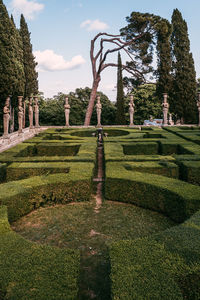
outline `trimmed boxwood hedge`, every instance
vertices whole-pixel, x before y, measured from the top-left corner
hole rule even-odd
[[[45,299],[54,300],[54,299],[61,300],[65,299],[68,300],[77,299],[78,289],[78,282],[80,258],[79,252],[76,250],[55,248],[34,243],[26,240],[11,230],[8,221],[6,207],[2,206],[0,209],[0,289],[0,299],[27,300],[47,300]]]
[[[163,213],[170,217],[173,220],[177,222],[182,222],[196,212],[200,207],[200,187],[195,186],[175,179],[157,175],[130,171],[126,170],[123,163],[110,163],[112,162],[106,164],[105,197],[110,200],[132,203],[136,204],[145,208],[152,209]]]
[[[45,175],[51,174],[62,173],[69,173],[71,164],[70,163],[62,162],[37,162],[33,163],[27,162],[29,163],[13,163],[8,166],[6,172],[6,179],[7,181],[24,179],[29,177]]]
[[[134,142],[136,143],[128,144],[124,144],[123,147],[123,151],[125,155],[153,155],[158,154],[158,144],[156,143],[151,142],[145,143],[140,143]]]
[[[4,164],[1,164],[0,162],[0,182],[4,182],[6,178],[6,166],[8,165]]]
[[[87,201],[91,198],[92,184],[92,179],[94,167],[93,163],[75,163],[71,164],[70,173],[66,174],[61,173],[49,175],[37,176],[22,180],[8,182],[0,185],[0,205],[6,205],[8,208],[8,213],[9,221],[14,221],[46,203],[68,203],[74,201]]]
[[[183,161],[181,162],[180,163],[181,179],[191,183],[193,184],[200,185],[200,161]]]

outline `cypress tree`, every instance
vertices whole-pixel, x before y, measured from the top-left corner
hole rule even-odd
[[[157,69],[156,74],[157,76],[156,93],[160,100],[161,99],[163,98],[163,93],[169,93],[171,89],[172,84],[171,69],[171,49],[170,44],[171,28],[171,24],[166,20],[161,20],[159,26],[157,33],[157,58],[158,56],[157,65]]]
[[[1,73],[0,80],[0,111],[2,114],[2,107],[4,106],[5,100],[8,95],[12,95],[14,100],[16,99],[16,95],[23,94],[24,86],[24,70],[22,60],[22,48],[19,47],[20,43],[20,39],[16,29],[13,22],[10,18],[8,14],[7,10],[2,0],[0,0],[0,37],[1,35],[0,42],[0,75]],[[0,115],[1,120],[0,124],[2,129],[2,115]]]
[[[32,52],[32,46],[30,38],[30,33],[28,29],[28,26],[23,15],[21,15],[20,24],[20,34],[22,39],[23,47],[23,60],[25,75],[25,83],[24,96],[27,97],[31,95],[32,94],[37,94],[38,92],[38,74],[36,71],[36,67],[37,63],[35,62],[35,58]]]
[[[123,84],[122,69],[122,65],[121,56],[119,52],[118,55],[118,63],[117,80],[117,100],[116,105],[117,109],[116,116],[116,124],[122,125],[126,123],[125,120],[124,100]]]
[[[177,116],[177,118],[181,120],[182,123],[195,122],[196,120],[196,74],[194,66],[194,61],[192,55],[190,52],[190,43],[188,35],[188,30],[186,21],[183,19],[181,14],[179,10],[175,9],[172,16],[172,25],[173,29],[171,37],[172,61],[173,86],[170,104],[170,107]]]

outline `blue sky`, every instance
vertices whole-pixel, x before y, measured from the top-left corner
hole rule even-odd
[[[27,21],[31,35],[34,53],[39,63],[39,81],[40,91],[43,91],[46,97],[50,97],[60,92],[68,93],[76,88],[88,86],[91,87],[92,83],[91,65],[89,55],[90,41],[98,32],[103,31],[114,34],[118,34],[121,27],[126,26],[125,18],[133,11],[147,12],[159,15],[170,20],[174,8],[178,8],[181,12],[188,25],[191,44],[191,50],[194,57],[197,77],[200,77],[200,41],[198,32],[200,28],[200,20],[199,16],[200,8],[200,0],[170,0],[166,1],[162,0],[103,0],[99,1],[95,0],[4,0],[4,4],[8,7],[9,13],[13,13],[17,24],[19,24],[19,14],[23,13]],[[112,68],[104,71],[99,89],[109,96],[113,100],[115,100],[116,70]],[[116,62],[116,56],[112,56],[111,59]]]

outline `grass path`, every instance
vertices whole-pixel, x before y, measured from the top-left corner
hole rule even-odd
[[[123,204],[109,201],[103,202],[96,213],[97,204],[95,200],[88,203],[82,203],[70,204],[65,206],[59,205],[53,207],[41,208],[22,218],[12,225],[14,230],[27,239],[39,243],[48,244],[52,246],[74,248],[79,249],[81,254],[81,267],[79,284],[80,290],[79,299],[97,299],[110,300],[110,290],[109,273],[110,269],[107,245],[112,242],[124,239],[133,239],[145,236],[163,230],[175,224],[172,221],[158,213],[147,210],[128,204]]]

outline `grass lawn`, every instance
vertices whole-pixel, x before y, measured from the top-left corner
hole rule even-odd
[[[12,224],[13,229],[27,239],[32,241],[62,248],[66,247],[71,248],[79,249],[81,254],[81,266],[79,284],[80,291],[79,296],[80,299],[110,299],[110,285],[109,276],[110,270],[109,257],[107,247],[108,243],[124,239],[133,239],[146,236],[156,232],[164,230],[176,224],[159,213],[143,209],[130,204],[125,204],[106,201],[102,205],[98,214],[95,210],[96,202],[91,202],[65,205],[59,205],[51,207],[41,208],[24,217]]]

